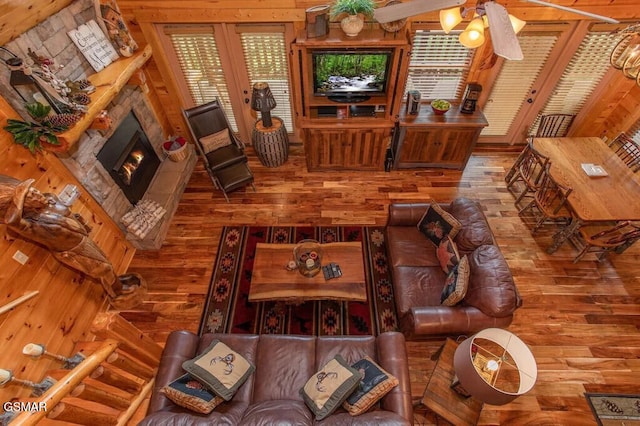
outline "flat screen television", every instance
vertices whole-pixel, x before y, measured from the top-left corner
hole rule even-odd
[[[314,96],[325,96],[337,102],[355,102],[364,101],[373,96],[385,96],[387,91],[389,70],[393,52],[389,50],[318,50],[312,52],[312,61],[314,92]]]

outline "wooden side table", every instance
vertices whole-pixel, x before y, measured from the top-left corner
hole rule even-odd
[[[262,119],[257,120],[254,126],[252,136],[254,149],[261,163],[268,167],[276,167],[281,165],[287,161],[288,157],[289,144],[288,135],[282,119],[274,116],[272,119],[273,127],[264,127]]]
[[[421,404],[428,408],[439,416],[456,425],[476,425],[478,421],[482,409],[483,403],[471,397],[465,398],[450,387],[455,374],[453,364],[454,353],[459,344],[450,339],[447,339],[437,362],[421,400]]]

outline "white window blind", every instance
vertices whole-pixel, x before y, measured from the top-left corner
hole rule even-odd
[[[507,134],[514,120],[530,92],[533,84],[538,77],[558,37],[554,34],[545,34],[525,33],[518,36],[524,57],[523,61],[506,61],[499,74],[489,96],[483,112],[490,124],[481,131],[481,136],[503,136]]]
[[[628,135],[636,142],[640,144],[640,121],[636,122],[634,126],[629,130]]]
[[[568,65],[545,106],[534,122],[529,134],[535,134],[541,115],[552,114],[578,114],[610,67],[609,56],[619,39],[618,37],[614,37],[608,32],[590,32],[586,36]]]
[[[168,32],[185,79],[194,103],[200,105],[218,98],[223,107],[233,131],[237,133],[237,124],[231,107],[230,98],[212,28],[209,32],[200,33],[186,30],[182,32],[177,28],[171,28]]]
[[[272,110],[272,114],[282,119],[289,132],[293,129],[288,72],[287,55],[284,33],[258,32],[245,32],[240,35],[244,53],[244,57],[251,86],[257,82],[267,82],[276,101],[276,108]]]
[[[420,92],[422,99],[431,100],[436,99],[459,100],[462,94],[473,56],[474,50],[464,47],[458,40],[459,30],[446,35],[443,31],[429,30],[416,30],[413,43],[406,90],[416,90]]]

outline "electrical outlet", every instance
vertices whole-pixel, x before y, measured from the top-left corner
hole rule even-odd
[[[23,265],[25,265],[29,259],[29,257],[24,253],[19,250],[17,250],[13,256],[13,259],[17,261],[19,263]]]

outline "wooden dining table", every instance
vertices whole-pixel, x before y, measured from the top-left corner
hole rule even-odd
[[[547,252],[553,253],[583,224],[595,222],[640,221],[640,175],[633,172],[602,139],[595,137],[566,137],[564,138],[533,138],[533,145],[536,150],[550,159],[549,173],[555,181],[573,189],[567,199],[567,204],[573,214],[572,223],[554,236],[554,242]],[[606,172],[606,176],[589,176],[583,168],[583,164],[594,164]]]

